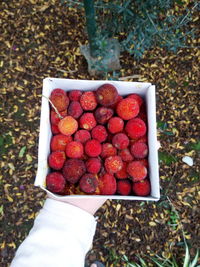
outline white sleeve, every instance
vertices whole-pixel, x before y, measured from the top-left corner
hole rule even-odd
[[[34,225],[27,237],[19,247],[13,260],[10,267],[45,267],[43,266],[52,267],[84,267],[85,256],[92,244],[94,233],[95,235],[96,223],[95,218],[84,210],[69,204],[51,199],[46,199],[44,206],[35,220]]]

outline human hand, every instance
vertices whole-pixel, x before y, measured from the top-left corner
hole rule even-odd
[[[65,199],[61,198],[59,199],[55,197],[48,193],[47,192],[48,197],[55,200],[64,202],[75,206],[82,209],[91,214],[94,215],[97,210],[104,204],[107,199],[108,198],[81,198]]]

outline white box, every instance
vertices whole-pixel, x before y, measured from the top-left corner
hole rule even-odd
[[[160,196],[159,176],[158,165],[157,139],[156,128],[156,111],[155,90],[155,86],[150,83],[130,82],[95,80],[96,81],[88,80],[75,80],[69,79],[49,78],[43,79],[43,89],[42,94],[49,98],[52,91],[56,88],[60,88],[66,91],[77,89],[85,91],[90,90],[95,90],[103,84],[108,83],[113,84],[117,89],[119,94],[124,95],[135,93],[139,94],[145,99],[147,107],[148,125],[148,138],[149,154],[148,158],[149,164],[149,175],[151,186],[151,196],[146,197],[132,196],[127,196],[111,195],[107,196],[99,195],[78,195],[60,196],[52,193],[45,188],[45,178],[49,171],[48,162],[48,156],[50,152],[50,141],[52,136],[50,124],[50,109],[48,100],[44,97],[42,97],[41,115],[40,122],[39,147],[38,148],[38,168],[34,186],[39,186],[57,199],[78,198],[105,198],[113,199],[136,200],[148,201],[151,200],[155,201],[159,200]]]

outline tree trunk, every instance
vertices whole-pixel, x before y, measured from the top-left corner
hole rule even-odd
[[[97,55],[98,47],[96,41],[96,31],[97,31],[96,27],[95,14],[94,5],[94,1],[92,0],[84,0],[84,6],[86,18],[86,24],[88,35],[89,45],[90,49],[90,53],[92,57],[96,57]]]

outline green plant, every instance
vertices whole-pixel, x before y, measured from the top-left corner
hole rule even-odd
[[[194,32],[187,27],[192,18],[193,11],[199,7],[200,3],[196,0],[192,8],[184,8],[184,2],[181,0],[168,0],[164,1],[158,0],[146,0],[142,1],[138,0],[133,1],[129,0],[112,0],[108,1],[100,0],[95,1],[94,5],[96,13],[96,18],[94,15],[92,4],[93,1],[88,0],[84,0],[84,5],[82,1],[63,0],[61,1],[69,6],[83,8],[87,3],[90,7],[91,12],[89,12],[92,18],[94,27],[88,32],[89,40],[91,39],[92,31],[97,43],[112,37],[120,36],[121,46],[122,51],[126,51],[131,54],[137,59],[141,58],[144,52],[156,46],[159,46],[175,52],[179,47],[187,47],[186,43],[187,37],[193,37]],[[174,7],[178,7],[178,12],[175,12]],[[88,20],[88,15],[86,15],[86,20]],[[97,29],[95,26],[97,20]]]
[[[184,233],[182,224],[180,220],[180,217],[175,207],[169,198],[170,197],[166,197],[166,207],[171,210],[169,210],[170,216],[170,225],[172,224],[173,227],[176,227],[179,223],[182,232],[183,238],[183,243],[182,243],[185,249],[185,252],[184,257],[181,263],[178,260],[171,250],[168,257],[160,256],[156,254],[154,257],[148,256],[145,257],[149,259],[150,263],[151,261],[154,265],[152,266],[165,267],[200,267],[198,264],[200,252],[199,248],[198,250],[197,248],[196,253],[193,259],[192,258],[190,254],[189,248],[185,238],[185,233]],[[121,258],[122,261],[126,263],[126,267],[145,267],[149,266],[148,262],[137,255],[138,261],[138,263],[129,261],[128,257],[124,254]]]
[[[10,145],[11,146],[13,143],[12,136],[8,133],[0,135],[0,155],[5,154],[7,151]]]
[[[191,260],[191,256],[190,255],[188,246],[186,242],[184,242],[185,246],[185,255],[183,260],[185,260],[180,264],[174,256],[172,255],[168,258],[161,257],[157,255],[156,254],[156,257],[149,258],[157,265],[155,266],[162,267],[181,267],[179,266],[186,267],[199,267],[200,265],[196,265],[198,264],[199,254],[199,249],[197,249],[196,254],[193,260]]]
[[[122,262],[123,260],[126,264],[126,267],[148,267],[147,263],[140,257],[138,255],[138,261],[139,259],[140,263],[132,262],[131,263],[126,255],[123,255],[122,258]]]
[[[164,135],[173,136],[174,134],[174,133],[168,130],[168,124],[165,122],[161,121],[157,121],[157,127],[161,133],[166,134]]]
[[[105,247],[108,251],[108,260],[114,264],[117,264],[120,260],[120,256],[118,255],[117,254],[115,250],[116,249],[110,249],[106,247]]]
[[[176,160],[178,159],[174,156],[166,152],[160,151],[158,151],[159,162],[162,163],[163,163],[169,166],[170,165],[174,162],[178,161]]]
[[[200,141],[199,141],[195,143],[189,143],[186,147],[186,148],[191,150],[200,151]]]
[[[177,229],[179,218],[180,220],[179,216],[175,210],[173,206],[170,206],[168,210],[167,211],[169,214],[169,220],[167,224],[171,227],[174,229],[172,230],[176,230],[176,227]]]

